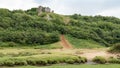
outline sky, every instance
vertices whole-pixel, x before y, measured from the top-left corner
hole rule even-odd
[[[120,0],[0,0],[0,8],[7,8],[11,10],[16,9],[22,9],[24,10],[29,9],[33,7],[38,7],[40,5],[44,6],[49,7],[53,10],[54,10],[55,13],[67,15],[73,14],[78,13],[76,14],[87,15],[99,15],[108,16],[112,16],[119,17],[120,19]]]

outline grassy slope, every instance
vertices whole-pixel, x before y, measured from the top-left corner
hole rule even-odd
[[[82,65],[60,65],[46,66],[41,67],[37,66],[29,66],[15,67],[11,67],[14,68],[120,68],[120,65],[119,64],[115,64],[105,65],[88,65],[84,64]],[[7,68],[6,66],[5,68]],[[4,68],[4,67],[3,66],[3,68]],[[10,68],[10,67],[9,66],[9,68]]]
[[[40,45],[20,45],[20,44],[13,46],[15,45],[11,46],[13,47],[9,46],[9,44],[5,42],[6,43],[1,42],[0,44],[0,48],[7,48],[5,47],[10,48],[29,48],[42,49],[53,49],[62,48],[61,44],[59,43],[61,42],[57,42],[52,44]]]
[[[105,47],[100,44],[92,40],[88,40],[73,38],[75,37],[66,36],[67,40],[72,44],[74,48],[98,48]]]

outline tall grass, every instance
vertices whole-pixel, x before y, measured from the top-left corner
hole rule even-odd
[[[109,52],[116,53],[120,53],[120,43],[118,43],[114,44],[110,49]]]
[[[72,37],[68,35],[66,37],[68,41],[72,44],[74,48],[103,48],[104,46],[92,40],[79,39]]]
[[[59,47],[59,49],[63,47],[61,46],[60,42],[55,43],[51,44],[41,45],[35,44],[27,45],[29,44],[24,45],[26,44],[23,45],[14,43],[14,45],[12,42],[12,44],[8,42],[0,42],[0,48],[7,48],[5,47],[10,48],[28,48],[41,49],[58,49]]]
[[[33,56],[29,56],[15,57],[6,57],[0,58],[0,66],[14,66],[18,65],[16,66],[29,65],[46,65],[57,64],[61,63],[72,64],[78,63],[78,64],[87,62],[87,59],[82,57],[71,55],[48,55],[44,54],[46,55],[39,55]]]

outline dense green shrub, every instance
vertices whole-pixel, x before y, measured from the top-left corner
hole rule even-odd
[[[11,60],[5,60],[4,63],[5,66],[14,66],[15,64],[15,62]]]
[[[72,59],[68,59],[67,61],[66,59],[66,63],[70,64],[74,64],[76,62]]]
[[[95,56],[97,57],[94,57],[92,61],[97,63],[104,64],[108,61],[103,57],[99,56]]]
[[[47,65],[54,64],[65,63],[70,64],[81,63],[85,63],[87,61],[86,58],[81,57],[77,56],[72,56],[66,55],[60,56],[62,55],[40,55],[42,56],[32,57],[33,56],[29,57],[24,57],[20,58],[22,57],[19,57],[15,58],[17,57],[5,58],[0,58],[0,66],[13,66],[18,65],[16,66],[29,65]]]
[[[114,58],[109,58],[108,61],[108,63],[119,64],[120,64],[120,59]]]
[[[36,63],[37,59],[33,58],[25,60],[27,61],[28,65],[36,65]]]
[[[39,32],[22,32],[20,31],[21,32],[17,31],[12,32],[14,31],[8,32],[10,31],[6,32],[6,30],[4,33],[0,32],[0,34],[1,38],[0,36],[1,41],[6,42],[10,42],[8,43],[9,45],[8,46],[12,47],[18,45],[14,43],[25,44],[46,44],[53,43],[59,41],[59,34],[54,32],[53,33]]]
[[[119,53],[120,51],[120,43],[116,43],[118,44],[115,44],[111,47],[109,51],[112,52],[114,52]]]
[[[36,64],[39,65],[47,65],[48,64],[48,60],[44,59],[40,59],[40,58],[36,60]]]
[[[0,8],[0,15],[3,17],[8,17],[12,14],[10,13],[11,11],[10,10],[2,8]]]
[[[1,59],[0,62],[0,66],[6,66],[8,65],[4,65],[4,63]]]
[[[55,64],[62,63],[64,61],[62,59],[56,58],[58,59],[54,58],[50,58],[52,59],[48,59],[48,64]]]
[[[8,46],[10,47],[14,47],[18,45],[17,44],[13,42],[8,42]]]
[[[14,65],[22,66],[23,65],[27,65],[28,64],[26,60],[22,59],[14,59],[15,64]]]
[[[83,63],[87,62],[87,58],[83,57],[80,57],[81,61],[81,63]]]

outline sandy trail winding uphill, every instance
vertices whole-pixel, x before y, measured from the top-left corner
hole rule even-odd
[[[60,36],[61,42],[61,46],[62,44],[63,49],[72,49],[73,48],[69,42],[65,39],[64,35],[62,35]]]
[[[61,42],[61,44],[63,48],[61,51],[61,49],[59,50],[59,49],[54,51],[58,52],[56,51],[60,52],[59,51],[62,53],[62,52],[67,54],[71,54],[78,55],[84,57],[85,57],[89,60],[91,60],[95,57],[97,56],[101,56],[107,58],[112,57],[116,57],[117,54],[113,54],[106,51],[109,50],[107,48],[97,49],[73,49],[73,48],[69,42],[68,43],[68,39],[67,41],[64,35],[62,35],[60,36]]]

